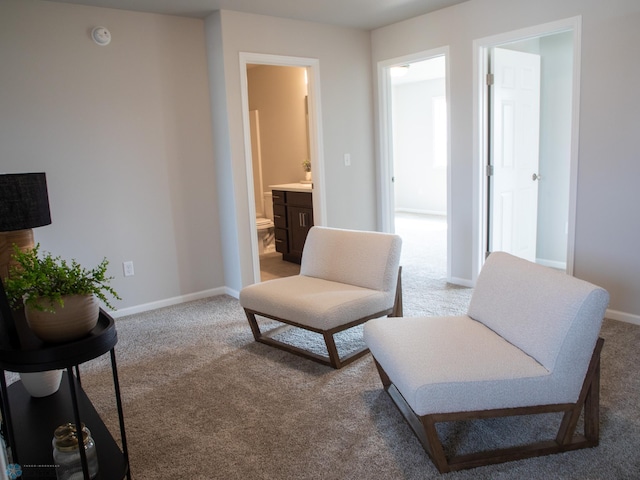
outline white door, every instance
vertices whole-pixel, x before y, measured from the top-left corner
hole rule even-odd
[[[491,109],[490,148],[492,173],[490,177],[489,220],[489,251],[505,251],[534,262],[536,258],[539,144],[540,100],[540,56],[533,54],[498,48],[494,48],[491,57],[493,84],[491,88]]]

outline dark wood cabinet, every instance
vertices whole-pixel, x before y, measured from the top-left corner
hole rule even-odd
[[[282,253],[284,260],[300,264],[303,249],[309,229],[313,226],[313,215],[312,192],[273,190],[273,199],[276,251]]]

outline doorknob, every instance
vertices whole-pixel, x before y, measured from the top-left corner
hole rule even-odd
[[[541,178],[541,176],[535,173],[533,173],[532,178],[533,181],[540,180]]]

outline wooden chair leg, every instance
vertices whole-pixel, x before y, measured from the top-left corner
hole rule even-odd
[[[388,315],[391,317],[403,317],[403,309],[402,286],[402,279],[401,275],[402,271],[402,266],[400,266],[398,272],[397,284],[396,288],[395,299],[392,313]]]
[[[596,374],[593,380],[588,394],[585,400],[584,409],[584,432],[585,436],[588,440],[594,442],[596,446],[599,442],[599,428],[600,424],[599,407],[600,381],[600,362],[598,362]]]
[[[262,336],[260,329],[255,316],[255,313],[251,312],[250,312],[245,309],[245,313],[252,332],[255,340],[258,341]]]
[[[282,319],[247,309],[245,309],[246,316],[256,342],[262,343],[317,362],[334,368],[339,369],[349,364],[367,354],[370,351],[366,345],[348,354],[341,358],[338,351],[334,338],[334,334],[365,322],[368,318],[359,320],[340,328],[325,331],[309,329],[301,325],[287,322]],[[315,333],[324,335],[323,336],[328,356],[317,354],[275,339],[274,336],[284,330],[290,328],[302,328]],[[256,317],[257,315],[273,319],[283,324],[273,329],[263,332],[261,331]],[[373,318],[377,318],[387,313],[387,311],[370,316]]]
[[[595,422],[599,422],[599,391],[600,357],[602,348],[604,343],[604,339],[599,338],[596,344],[585,378],[578,400],[574,409],[566,412],[564,416],[556,438],[556,442],[561,445],[567,445],[572,443],[573,436],[582,410],[584,409],[584,413],[585,435],[588,441],[595,442],[594,445],[598,444],[598,436],[593,437],[593,434],[599,434],[599,425],[595,426]],[[587,430],[592,434],[591,439],[587,434]]]
[[[436,429],[436,423],[430,416],[420,417],[424,428],[426,438],[423,445],[431,458],[434,464],[440,473],[447,473],[451,471],[449,464]]]
[[[341,362],[334,339],[333,334],[328,332],[324,332],[323,335],[331,365],[333,368],[337,369],[341,368]]]

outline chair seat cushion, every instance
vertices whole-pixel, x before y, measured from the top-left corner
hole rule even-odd
[[[466,316],[450,317],[410,318],[388,318],[371,320],[366,323],[364,329],[364,338],[372,354],[417,415],[440,413],[483,410],[575,401],[567,398],[567,393],[552,381],[550,373],[544,366],[482,324]]]
[[[240,303],[242,307],[319,330],[329,330],[377,313],[391,309],[393,305],[393,297],[384,292],[302,275],[298,275],[255,284],[243,288],[240,293]]]

